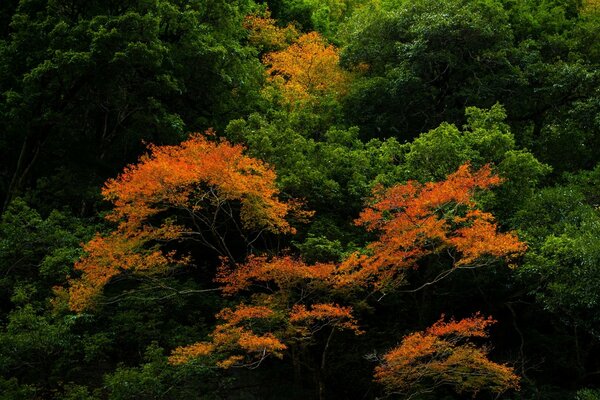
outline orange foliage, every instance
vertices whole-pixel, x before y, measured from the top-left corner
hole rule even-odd
[[[290,102],[309,99],[313,96],[329,94],[337,96],[346,92],[349,79],[348,75],[339,65],[339,52],[333,45],[329,45],[317,32],[311,32],[302,36],[293,44],[284,50],[270,53],[264,57],[263,62],[269,66],[268,71],[271,81],[280,87],[285,98]]]
[[[372,282],[377,289],[402,283],[404,269],[416,267],[418,260],[444,249],[453,250],[462,256],[454,266],[471,265],[486,256],[490,256],[509,259],[524,252],[527,247],[512,233],[499,233],[492,215],[478,210],[473,197],[476,190],[489,188],[500,183],[500,178],[492,174],[488,165],[473,174],[466,163],[444,181],[422,184],[412,181],[385,190],[378,188],[375,192],[373,203],[362,212],[356,223],[379,233],[379,239],[367,245],[368,254],[354,254],[341,264],[339,281],[342,285]]]
[[[267,9],[262,15],[256,14],[246,16],[244,23],[244,27],[249,31],[249,40],[252,45],[259,48],[264,48],[278,50],[286,47],[289,43],[297,38],[299,34],[295,27],[290,24],[284,28],[278,27],[275,20],[271,18],[271,14]]]
[[[487,328],[497,322],[490,317],[486,318],[482,318],[478,313],[473,318],[466,318],[459,321],[452,319],[448,322],[444,322],[444,315],[433,325],[426,330],[426,334],[439,337],[453,335],[457,337],[488,337]]]
[[[279,317],[274,311],[267,307],[245,305],[241,304],[234,310],[227,308],[221,311],[217,316],[222,322],[215,329],[211,335],[212,342],[202,342],[175,349],[169,359],[169,363],[176,364],[184,363],[194,358],[207,356],[217,351],[227,356],[216,364],[223,368],[238,366],[255,367],[266,358],[270,356],[281,358],[287,346],[269,330],[277,325]]]
[[[200,342],[195,344],[183,347],[179,347],[173,350],[172,354],[169,358],[169,362],[174,365],[183,364],[189,361],[189,360],[210,355],[215,349],[213,343],[204,342]]]
[[[335,304],[327,303],[329,304],[313,304],[310,310],[303,305],[295,305],[290,314],[290,322],[298,326],[307,327],[311,335],[326,326],[350,330],[357,334],[363,333],[358,327],[356,320],[352,315],[352,308],[340,306]]]
[[[429,392],[440,386],[450,386],[459,393],[467,392],[474,394],[482,390],[498,393],[511,389],[519,389],[519,380],[510,367],[490,361],[487,357],[487,348],[479,347],[468,340],[473,337],[488,337],[487,328],[496,321],[490,318],[486,319],[477,314],[471,318],[455,321],[445,322],[441,319],[425,331],[413,333],[403,338],[400,345],[384,355],[382,364],[376,368],[375,379],[385,387],[388,392],[395,393],[411,394]]]
[[[135,231],[128,231],[118,230],[104,237],[97,235],[84,246],[85,255],[76,262],[75,269],[83,272],[82,278],[70,280],[69,301],[69,307],[74,311],[80,312],[92,306],[96,297],[100,295],[104,286],[114,277],[126,271],[132,272],[152,274],[164,272],[168,265],[175,263],[187,263],[186,257],[176,258],[173,252],[166,253],[154,246],[146,248],[147,243],[158,240],[172,240],[178,238],[183,231],[180,227],[165,223],[161,228],[143,227]]]
[[[263,162],[243,154],[244,148],[239,145],[233,145],[225,141],[211,141],[206,137],[213,134],[209,131],[206,135],[194,134],[187,141],[175,146],[150,146],[151,153],[141,157],[138,163],[127,167],[118,178],[107,181],[102,193],[106,199],[112,201],[115,207],[108,219],[116,221],[123,221],[134,228],[148,218],[168,208],[183,208],[193,213],[199,211],[208,204],[217,205],[234,200],[240,201],[242,205],[241,214],[242,222],[246,228],[266,229],[271,231],[283,233],[293,231],[284,218],[289,211],[289,206],[277,200],[278,190],[275,183],[276,173]]]
[[[82,277],[70,281],[70,308],[75,311],[81,311],[93,305],[95,300],[102,292],[104,286],[114,277],[126,271],[135,273],[154,274],[162,272],[173,263],[185,264],[190,261],[184,257],[176,258],[173,253],[164,253],[160,248],[160,243],[193,236],[212,249],[228,254],[222,237],[214,237],[214,246],[200,229],[204,229],[214,236],[220,235],[214,224],[218,217],[235,219],[230,203],[237,202],[241,205],[240,216],[242,227],[247,230],[265,230],[277,233],[293,233],[293,229],[285,219],[286,215],[299,205],[279,201],[275,172],[263,162],[243,154],[243,147],[226,142],[209,140],[206,136],[195,134],[188,140],[176,146],[150,146],[151,153],[141,157],[138,163],[127,167],[119,177],[108,181],[103,190],[104,197],[114,203],[114,208],[107,218],[119,224],[118,229],[106,236],[98,235],[84,246],[85,254],[75,265],[75,269],[82,272]],[[156,220],[160,213],[170,209],[180,212],[193,221],[194,230],[186,228],[168,220],[156,229]]]
[[[216,363],[222,368],[237,367],[256,367],[266,358],[272,356],[279,358],[283,358],[283,351],[288,348],[287,342],[296,343],[300,340],[311,338],[315,333],[326,327],[343,330],[349,330],[357,334],[361,333],[353,316],[351,307],[344,307],[333,304],[314,304],[309,309],[303,305],[294,305],[291,310],[285,309],[276,311],[272,308],[277,306],[272,297],[268,297],[268,302],[273,303],[270,307],[258,305],[239,305],[234,310],[227,308],[218,314],[218,318],[222,321],[215,329],[211,335],[211,342],[202,342],[188,346],[175,349],[169,360],[173,364],[181,364],[196,358],[219,354],[222,359]]]
[[[223,284],[222,289],[224,294],[231,295],[248,288],[253,285],[258,285],[269,288],[269,283],[274,282],[277,288],[283,291],[289,291],[291,287],[300,283],[304,283],[310,280],[314,280],[326,283],[331,280],[336,267],[333,263],[320,263],[310,266],[306,265],[303,261],[295,259],[291,257],[276,257],[269,259],[266,257],[252,256],[242,265],[238,266],[234,269],[229,268],[225,262],[221,268],[217,276],[216,281]]]

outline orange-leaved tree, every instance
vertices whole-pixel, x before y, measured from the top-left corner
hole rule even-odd
[[[176,349],[171,358],[172,363],[185,362],[192,358],[218,357],[221,366],[255,366],[268,356],[282,357],[284,350],[303,345],[325,327],[329,334],[323,347],[322,362],[324,366],[329,341],[336,330],[348,330],[360,333],[350,307],[322,302],[336,297],[337,288],[350,286],[369,287],[384,290],[403,282],[403,273],[407,268],[415,267],[420,259],[442,250],[450,252],[454,268],[481,266],[496,258],[510,258],[522,253],[526,248],[513,233],[500,233],[491,214],[481,211],[474,200],[475,190],[486,189],[502,181],[486,167],[472,173],[468,165],[464,165],[442,182],[422,184],[410,182],[384,190],[379,188],[374,199],[356,222],[379,234],[378,238],[368,245],[366,254],[354,254],[340,264],[332,263],[319,263],[311,265],[289,256],[271,258],[252,256],[243,265],[224,264],[216,279],[225,295],[251,293],[252,306],[261,310],[262,324],[256,324],[256,315],[250,319],[252,323],[241,327],[226,320],[216,328],[210,341]],[[455,323],[438,323],[428,330],[428,335],[439,334],[438,343],[455,343],[453,339],[442,333],[445,328],[448,333],[457,327],[468,326],[457,337],[464,338],[466,332],[474,336],[483,336],[483,330],[492,321],[475,318]],[[484,350],[467,345],[457,349],[455,358],[468,353],[483,367],[497,365],[485,360]],[[495,376],[489,375],[479,388],[495,389],[503,385],[502,381],[492,382]],[[247,335],[253,335],[255,346],[248,347]],[[278,323],[265,324],[265,320]],[[411,340],[421,336],[414,334]],[[248,306],[241,306],[245,312]]]
[[[222,285],[222,292],[229,296],[243,292],[252,293],[250,305],[241,304],[234,310],[226,309],[217,316],[221,321],[210,336],[210,341],[198,343],[176,349],[169,360],[175,364],[183,363],[195,358],[202,358],[225,368],[239,366],[254,367],[270,356],[281,358],[287,349],[297,350],[311,344],[318,332],[328,328],[330,337],[336,330],[348,330],[357,334],[361,333],[353,316],[351,307],[341,306],[331,301],[325,302],[331,295],[335,265],[328,263],[308,265],[301,261],[288,256],[270,258],[259,256],[251,256],[246,263],[232,267],[227,262],[223,265],[216,279]],[[323,354],[323,361],[326,354],[326,348]]]
[[[279,200],[275,172],[263,162],[245,155],[244,148],[215,138],[211,131],[203,135],[195,134],[178,146],[150,146],[150,153],[141,157],[138,163],[128,166],[118,178],[109,180],[102,191],[104,197],[115,205],[106,218],[118,224],[117,228],[107,235],[98,235],[84,246],[85,255],[76,263],[75,268],[82,275],[70,281],[70,307],[76,311],[81,311],[93,305],[107,283],[116,277],[125,274],[150,275],[163,272],[171,265],[189,263],[189,257],[176,255],[175,251],[165,249],[165,244],[177,240],[192,240],[235,262],[228,242],[234,231],[237,236],[232,239],[251,247],[264,231],[275,233],[290,233],[294,231],[285,218],[297,204]]]
[[[500,258],[510,261],[524,252],[526,247],[513,232],[503,233],[498,231],[493,215],[480,209],[473,198],[477,190],[489,188],[500,183],[501,179],[492,173],[487,165],[474,173],[466,163],[443,181],[423,184],[413,181],[387,188],[376,188],[371,204],[361,213],[356,223],[378,234],[378,238],[367,245],[365,252],[352,254],[340,266],[337,279],[340,285],[372,285],[376,290],[385,291],[392,290],[405,283],[406,270],[419,267],[419,261],[433,254],[448,253],[452,263],[452,268],[444,271],[428,284],[435,283],[457,269],[478,267]]]
[[[170,363],[177,365],[195,360],[225,368],[237,367],[256,368],[268,357],[283,358],[284,352],[291,347],[302,347],[308,345],[318,331],[330,326],[334,330],[348,330],[361,334],[350,308],[331,303],[317,303],[310,306],[298,305],[286,310],[272,298],[268,297],[255,304],[240,304],[234,309],[226,308],[216,316],[220,321],[210,336],[210,340],[176,348],[169,358]]]
[[[285,99],[291,103],[308,100],[312,98],[329,95],[335,97],[342,95],[347,91],[349,80],[349,74],[339,66],[339,52],[337,48],[329,43],[317,32],[310,32],[298,38],[296,42],[285,49],[269,53],[263,58],[263,62],[269,66],[268,71],[270,81],[280,88]]]
[[[432,326],[421,332],[415,332],[404,337],[400,345],[383,356],[381,365],[375,369],[375,380],[383,385],[388,393],[401,394],[409,398],[419,394],[430,393],[443,386],[449,387],[459,393],[469,393],[474,395],[480,391],[486,391],[498,394],[510,389],[519,389],[519,380],[511,367],[490,361],[487,356],[488,348],[473,341],[488,338],[488,327],[497,321],[477,315],[457,321],[453,320],[445,322],[443,317]]]

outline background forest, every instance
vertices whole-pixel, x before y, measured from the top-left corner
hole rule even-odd
[[[1,0],[0,9],[0,399],[407,399],[600,399],[600,2],[591,0]]]

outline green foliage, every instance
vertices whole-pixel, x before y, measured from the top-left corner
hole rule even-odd
[[[508,362],[523,376],[521,393],[503,394],[502,399],[600,399],[596,380],[600,364],[600,13],[592,10],[598,0],[151,0],[1,0],[0,5],[0,285],[0,400],[27,399],[112,400],[138,399],[375,398],[381,394],[372,382],[373,359],[395,345],[407,332],[422,329],[444,313],[463,318],[477,309],[499,321],[492,333],[494,359]],[[413,282],[426,283],[421,290],[375,296],[336,291],[330,299],[352,305],[366,334],[356,338],[336,332],[330,343],[324,329],[311,338],[316,345],[249,371],[212,369],[195,362],[175,368],[166,361],[171,349],[197,341],[214,330],[216,311],[240,300],[221,297],[213,281],[219,260],[190,241],[164,245],[195,261],[165,277],[129,277],[111,281],[102,304],[92,313],[73,315],[54,287],[66,284],[82,251],[80,245],[103,227],[100,186],[145,152],[145,143],[174,144],[209,127],[247,148],[247,153],[273,165],[284,198],[301,198],[315,214],[309,222],[291,221],[298,229],[296,236],[264,236],[255,248],[302,258],[306,262],[339,261],[365,245],[371,237],[353,224],[376,185],[387,187],[409,180],[440,181],[467,161],[476,168],[489,163],[505,181],[491,192],[479,194],[477,201],[497,217],[501,229],[517,229],[529,250],[513,269],[459,270],[432,285],[451,257],[429,257],[405,274]],[[351,82],[349,94],[316,96],[305,104],[288,104],[268,81],[261,59],[266,48],[253,46],[244,27],[244,15],[269,7],[281,28],[290,23],[305,33],[314,29],[341,48],[342,63]],[[452,393],[440,390],[420,396],[424,399],[457,399]]]
[[[0,376],[0,400],[27,400],[33,398],[35,395],[35,390],[33,387],[26,385],[19,385],[17,378],[6,379]]]
[[[600,399],[600,390],[590,389],[582,389],[578,391],[576,396],[576,400],[596,400]]]
[[[8,311],[9,300],[12,296],[13,303],[20,304],[43,301],[49,296],[54,285],[63,284],[73,268],[73,263],[81,256],[80,243],[92,236],[95,226],[56,210],[44,219],[37,211],[31,208],[21,199],[15,199],[0,218],[0,285],[2,296],[3,311]]]
[[[76,189],[96,187],[125,164],[134,160],[142,149],[142,141],[169,143],[180,141],[187,131],[222,126],[227,119],[244,112],[256,98],[262,71],[254,49],[241,43],[246,34],[242,26],[243,13],[250,5],[244,1],[196,1],[183,3],[175,1],[135,2],[69,1],[34,2],[22,0],[12,17],[9,38],[0,44],[0,93],[0,115],[4,122],[0,190],[2,198],[14,196],[41,179],[45,190],[56,196],[53,206],[57,208],[79,195]],[[64,186],[65,179],[77,185]],[[46,207],[48,202],[37,200]]]
[[[343,56],[345,64],[352,68],[366,64],[366,72],[357,82],[346,104],[349,117],[371,134],[409,138],[421,131],[430,129],[445,121],[461,123],[465,105],[489,107],[502,98],[497,96],[519,82],[519,72],[509,61],[507,51],[513,40],[507,16],[500,3],[492,0],[471,1],[455,0],[435,1],[420,0],[388,4],[380,9],[367,9],[350,22]]]
[[[305,242],[299,245],[306,257],[313,260],[320,254],[325,260],[339,258],[344,247],[356,240],[356,229],[351,226],[351,222],[357,215],[375,183],[396,181],[398,177],[398,163],[401,158],[402,148],[394,138],[385,141],[375,140],[364,143],[359,138],[357,128],[343,129],[332,128],[313,137],[312,132],[290,124],[286,114],[278,115],[271,121],[255,113],[247,120],[232,121],[227,129],[227,136],[232,140],[246,144],[249,148],[250,154],[265,160],[276,167],[279,183],[283,192],[295,198],[307,199],[307,208],[316,212]]]
[[[219,398],[218,391],[224,389],[227,384],[226,379],[218,383],[216,371],[197,365],[190,365],[180,368],[176,368],[167,363],[167,358],[163,353],[163,349],[154,344],[147,348],[144,357],[144,363],[139,367],[130,368],[123,366],[119,367],[115,372],[106,376],[105,385],[108,399],[113,400],[156,399],[154,400],[187,399],[191,398],[207,400]]]
[[[531,198],[517,215],[515,219],[530,242],[531,249],[526,259],[525,265],[519,269],[519,276],[530,283],[533,292],[544,307],[557,315],[566,322],[582,328],[596,336],[600,335],[597,328],[600,314],[600,297],[595,289],[600,283],[600,271],[598,267],[600,260],[600,216],[595,208],[587,203],[585,196],[576,185],[567,185],[542,190],[539,194]]]
[[[460,125],[464,123],[463,110],[466,106],[491,107],[496,101],[504,104],[508,112],[508,120],[519,144],[529,147],[540,160],[550,164],[559,172],[593,167],[599,160],[594,150],[598,145],[598,101],[599,79],[598,36],[600,21],[597,14],[580,16],[578,1],[496,0],[467,1],[463,0],[424,1],[398,1],[382,1],[382,7],[365,8],[348,22],[343,58],[347,66],[364,72],[356,81],[346,103],[347,117],[371,135],[411,138],[421,131],[433,128],[444,121]]]
[[[494,208],[497,214],[502,217],[512,214],[518,207],[520,203],[532,195],[542,179],[551,171],[550,167],[537,160],[530,152],[517,148],[509,126],[505,123],[506,115],[504,109],[498,104],[487,110],[471,107],[466,109],[466,117],[467,121],[462,130],[451,124],[445,123],[434,129],[421,135],[412,142],[404,146],[407,150],[404,161],[401,165],[403,179],[414,179],[423,181],[440,180],[466,162],[470,162],[477,169],[488,163],[496,165],[498,172],[507,181],[496,192],[495,199],[488,199],[489,206]]]
[[[12,377],[12,391],[16,394],[20,392],[33,392],[44,397],[50,397],[49,391],[50,387],[58,388],[61,379],[73,379],[77,369],[73,367],[72,362],[78,359],[81,350],[77,336],[71,331],[74,321],[69,318],[55,318],[42,314],[32,306],[28,304],[13,311],[8,315],[8,323],[0,331],[0,374]],[[16,386],[17,378],[20,385]]]
[[[334,38],[342,23],[346,21],[352,14],[355,10],[360,8],[364,4],[369,2],[366,0],[278,0],[274,1],[269,1],[269,5],[273,11],[275,17],[281,21],[288,22],[298,22],[304,30],[315,30],[321,33],[328,38]]]

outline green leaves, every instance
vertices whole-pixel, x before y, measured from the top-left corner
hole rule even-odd
[[[8,299],[14,294],[13,301],[23,304],[43,302],[51,293],[52,286],[64,283],[72,268],[73,262],[78,259],[81,253],[79,244],[93,233],[93,226],[87,225],[83,221],[54,210],[47,218],[43,218],[36,210],[32,209],[21,199],[16,199],[1,216],[0,223],[0,284],[2,295],[3,312],[10,309]]]
[[[41,177],[50,183],[63,169],[70,181],[86,182],[96,188],[110,174],[134,159],[144,149],[141,142],[172,143],[182,140],[185,132],[226,125],[227,118],[238,116],[253,106],[263,74],[254,49],[242,43],[245,33],[242,22],[246,2],[206,1],[194,2],[185,7],[176,2],[163,0],[155,2],[124,3],[120,6],[101,2],[58,2],[54,6],[22,3],[12,17],[11,34],[0,47],[0,71],[6,72],[0,80],[0,92],[10,94],[0,100],[0,116],[5,122],[6,144],[1,151],[6,161],[0,173],[1,196],[11,198],[34,185]],[[75,157],[64,157],[68,154],[78,154],[86,163]],[[56,201],[70,201],[70,195]]]

